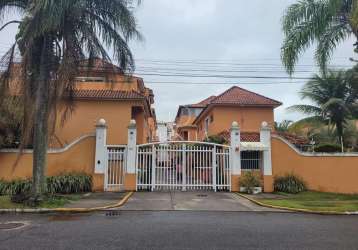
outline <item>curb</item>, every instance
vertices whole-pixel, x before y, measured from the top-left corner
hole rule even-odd
[[[307,209],[303,209],[286,207],[277,206],[273,205],[269,205],[252,198],[249,197],[243,194],[235,192],[235,194],[248,200],[256,204],[257,205],[264,207],[278,209],[285,210],[293,212],[304,213],[314,214],[327,215],[358,215],[358,211],[354,212],[344,212],[324,211],[315,211]]]
[[[22,209],[23,208],[7,209],[0,209],[0,214],[3,213],[49,213],[53,212],[72,213],[70,212],[79,213],[84,213],[98,211],[114,208],[119,207],[124,205],[133,194],[135,192],[129,192],[117,203],[110,205],[101,207],[85,208],[40,208],[30,209],[26,208]]]

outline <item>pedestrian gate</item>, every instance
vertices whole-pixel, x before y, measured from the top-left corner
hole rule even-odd
[[[105,191],[121,191],[123,187],[124,183],[124,178],[126,170],[126,158],[127,154],[126,146],[107,146],[107,160],[105,176]]]
[[[230,147],[218,144],[197,142],[169,142],[167,143],[154,143],[138,145],[136,157],[137,190],[147,190],[151,191],[160,190],[203,190],[226,191],[230,191],[231,185]]]

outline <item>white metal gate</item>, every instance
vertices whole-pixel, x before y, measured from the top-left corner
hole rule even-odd
[[[152,191],[157,190],[199,190],[230,191],[231,185],[230,147],[225,145],[197,142],[170,142],[166,143],[157,143],[138,145],[137,150],[136,168],[137,176],[137,190],[148,190]]]
[[[107,160],[105,176],[105,191],[121,191],[123,187],[124,183],[124,178],[126,170],[126,146],[107,146]]]

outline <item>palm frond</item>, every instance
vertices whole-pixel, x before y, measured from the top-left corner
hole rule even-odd
[[[342,13],[342,6],[344,6],[343,1],[339,0],[303,0],[292,5],[287,9],[282,21],[282,28],[285,35],[284,41],[281,50],[281,59],[284,66],[289,74],[292,75],[300,55],[310,46],[316,41],[321,39],[324,36],[329,34],[328,30],[334,28],[344,27],[345,31],[349,30],[344,26],[349,26],[349,25],[345,17],[345,13]],[[342,26],[335,25],[336,21],[342,24]],[[335,38],[339,37],[336,31]],[[330,47],[332,47],[332,43],[329,43]],[[325,44],[321,44],[322,48]],[[327,44],[325,47],[329,47]],[[329,53],[325,55],[327,57]],[[321,59],[324,60],[323,56]],[[339,41],[343,39],[342,37]]]
[[[351,30],[347,29],[347,24],[342,22],[332,22],[326,29],[324,33],[319,37],[318,42],[317,51],[316,49],[315,56],[317,61],[320,67],[323,71],[325,71],[327,67],[327,63],[330,59],[331,55],[334,50],[338,45],[349,37],[351,33]]]
[[[317,115],[321,115],[322,113],[322,109],[318,107],[311,105],[294,105],[287,108],[288,111],[296,112],[299,112],[304,114],[313,115],[311,114]]]

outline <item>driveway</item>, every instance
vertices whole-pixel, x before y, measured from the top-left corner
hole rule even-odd
[[[119,208],[119,210],[146,211],[233,211],[231,212],[240,211],[278,211],[278,210],[261,207],[233,193],[213,192],[183,192],[178,191],[174,192],[135,192],[133,195],[124,206]]]

